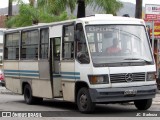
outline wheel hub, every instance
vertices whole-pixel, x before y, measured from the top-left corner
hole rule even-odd
[[[87,105],[87,96],[84,94],[82,94],[80,98],[80,103],[82,107],[86,107]]]

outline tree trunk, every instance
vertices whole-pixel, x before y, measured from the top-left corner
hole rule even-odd
[[[9,0],[8,5],[8,16],[12,16],[12,0]]]
[[[142,16],[142,0],[136,0],[136,5],[135,14],[135,18],[140,18],[141,20]]]
[[[80,18],[85,17],[85,0],[77,0],[78,5],[77,14],[77,18]]]
[[[34,6],[35,2],[35,0],[29,0],[29,2],[30,6]]]

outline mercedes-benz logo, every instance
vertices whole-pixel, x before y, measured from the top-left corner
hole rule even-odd
[[[127,82],[132,82],[133,80],[133,74],[131,73],[127,73],[125,76],[126,83]]]

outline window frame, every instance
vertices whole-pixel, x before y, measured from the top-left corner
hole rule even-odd
[[[75,58],[75,22],[73,22],[73,23],[65,25],[63,25],[62,30],[62,60],[74,60]],[[73,41],[65,41],[65,28],[70,26],[73,26],[74,27],[73,34]],[[71,57],[70,58],[66,58],[64,57],[65,55],[64,56],[65,49],[64,51],[65,43],[70,43],[71,44],[71,48],[69,49],[74,49],[72,50],[71,51]],[[72,55],[72,51],[73,51],[73,57]],[[73,48],[72,46],[73,44]]]
[[[39,50],[40,36],[39,29],[38,28],[36,29],[26,30],[22,30],[21,33],[21,37],[20,50],[20,59],[23,60],[38,60],[39,58],[39,53],[40,55]],[[23,58],[22,55],[22,51],[23,43],[22,45],[23,37],[23,33],[27,32],[28,33],[30,34],[32,31],[37,31],[37,36],[38,34],[37,38],[38,42],[37,40],[37,44],[26,44],[28,45],[24,44],[24,46],[32,46],[36,45],[37,47],[37,57],[33,58],[26,58],[28,57]],[[31,38],[31,37],[30,36],[30,38]],[[25,51],[25,53],[26,53],[26,52]]]
[[[49,35],[49,28],[48,27],[46,28],[41,28],[39,31],[39,59],[42,60],[48,60],[49,58],[49,48],[50,50],[49,45],[49,38],[50,40]],[[48,30],[48,43],[42,43],[41,31],[43,30]],[[47,53],[47,57],[46,58],[42,58],[42,52],[41,54],[42,49],[41,51],[42,47],[42,45],[47,45],[48,48]]]
[[[15,32],[9,32],[9,33],[6,33],[4,34],[4,47],[3,48],[5,49],[3,51],[5,54],[3,54],[3,58],[4,60],[19,60],[20,57],[20,52],[19,51],[20,51],[21,32],[18,31],[15,31]],[[18,43],[17,45],[7,46],[7,35],[12,35],[12,38],[13,38],[13,36],[14,34],[18,34],[18,38],[19,38]],[[8,59],[8,52],[7,52],[7,56],[6,56],[6,47],[16,48],[16,49],[18,48],[18,52],[17,51],[15,53],[16,56],[15,56],[16,58],[15,59]],[[13,40],[13,39],[12,39]],[[17,53],[18,53],[18,54]],[[18,56],[18,57],[17,57]]]
[[[76,41],[75,45],[76,43],[75,48],[75,59],[81,64],[90,64],[90,61],[91,63],[89,52],[91,51],[88,50],[87,39],[85,35],[85,29],[82,23],[77,23],[76,22],[75,29],[77,32],[77,26],[80,24],[82,25],[84,37],[85,39],[86,49],[88,53],[88,55],[89,61],[87,63],[83,62],[81,62],[78,58],[78,44],[82,44],[82,41],[78,41],[77,38],[77,36],[75,37]]]

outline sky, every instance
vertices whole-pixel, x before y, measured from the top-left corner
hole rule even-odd
[[[145,4],[159,4],[160,6],[160,0],[143,0],[143,5],[145,8]],[[0,8],[4,8],[8,6],[8,0],[0,0]],[[135,4],[136,0],[118,0],[121,1],[126,2],[130,2]],[[28,2],[28,0],[24,0],[22,1]]]
[[[0,8],[3,8],[8,7],[8,0],[0,0]],[[30,0],[23,0],[24,2],[28,2]]]
[[[160,5],[160,0],[143,0],[143,5],[145,8],[145,4],[156,4]],[[135,4],[136,2],[136,0],[118,0],[121,1],[126,2],[130,2]]]

